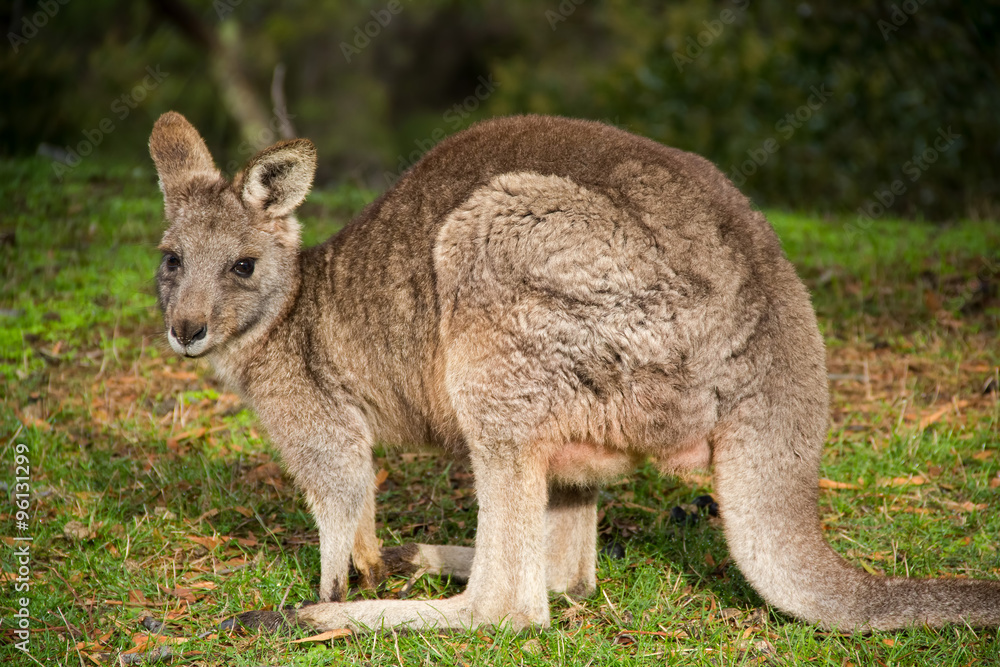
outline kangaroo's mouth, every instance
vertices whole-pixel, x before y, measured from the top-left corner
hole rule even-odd
[[[181,356],[189,358],[197,358],[205,355],[210,350],[213,345],[212,338],[207,332],[198,332],[198,335],[190,336],[179,335],[173,326],[167,329],[167,338],[170,345],[174,352]]]

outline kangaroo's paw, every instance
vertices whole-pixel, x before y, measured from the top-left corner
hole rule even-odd
[[[381,552],[385,575],[411,575],[421,567],[417,564],[420,545],[413,543],[390,547],[383,547]]]

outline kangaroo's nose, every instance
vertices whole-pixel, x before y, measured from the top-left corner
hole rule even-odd
[[[182,345],[187,346],[194,342],[201,340],[207,335],[207,324],[185,321],[176,326],[171,326],[171,333]]]

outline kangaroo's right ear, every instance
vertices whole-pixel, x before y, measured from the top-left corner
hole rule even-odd
[[[195,177],[202,176],[215,180],[220,177],[205,143],[199,133],[181,114],[172,111],[163,114],[154,125],[149,143],[149,148],[159,176],[161,189],[165,194]]]

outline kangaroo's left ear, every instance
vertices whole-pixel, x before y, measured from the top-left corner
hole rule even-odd
[[[243,172],[241,192],[244,202],[273,218],[281,218],[289,215],[303,202],[311,187],[316,167],[316,150],[311,141],[304,139],[296,139],[278,143],[262,151],[251,160]]]

